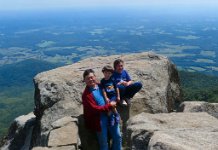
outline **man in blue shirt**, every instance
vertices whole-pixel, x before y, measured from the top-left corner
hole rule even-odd
[[[87,128],[97,133],[98,140],[100,148],[100,150],[121,150],[122,139],[120,131],[119,124],[115,124],[114,126],[110,127],[108,127],[108,118],[107,113],[115,107],[116,107],[116,102],[112,101],[112,102],[106,104],[103,96],[101,87],[98,85],[94,71],[92,69],[88,69],[84,71],[83,76],[85,83],[86,83],[86,87],[82,95],[82,99],[85,123]],[[109,148],[108,143],[108,130],[112,139],[112,144],[111,148]]]
[[[124,70],[124,61],[120,59],[118,59],[114,61],[114,70],[115,70],[112,76],[112,78],[115,82],[120,91],[121,103],[124,104],[122,100],[125,100],[129,106],[131,104],[130,100],[142,87],[142,83],[140,82],[133,82],[131,79],[131,78],[126,70]]]

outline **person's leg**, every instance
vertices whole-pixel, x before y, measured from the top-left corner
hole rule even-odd
[[[115,123],[119,123],[120,121],[120,116],[116,108],[112,108],[112,111],[109,112],[113,113],[113,117],[109,116],[109,121],[110,119],[109,124],[110,126],[114,126]],[[118,97],[114,96],[110,98],[110,101],[114,101],[117,102],[117,98]]]
[[[142,87],[142,83],[140,82],[136,82],[126,87],[125,97],[128,98],[132,98]]]
[[[123,99],[125,94],[126,88],[125,86],[121,85],[117,85],[118,89],[119,87],[120,99]]]
[[[114,113],[115,123],[119,124],[120,122],[120,116],[116,108],[115,109],[116,111]]]
[[[118,112],[116,108],[112,108],[112,112],[116,115]]]
[[[104,114],[104,116],[102,113],[100,122],[101,124],[101,132],[97,132],[98,142],[99,142],[100,150],[108,150],[108,133],[107,135],[108,129],[108,119],[107,115]]]
[[[126,87],[122,85],[118,85],[117,87],[119,88],[120,96],[120,104],[123,106],[127,106],[127,104],[124,99],[125,99],[125,97]]]
[[[115,117],[113,112],[112,111],[109,117],[108,115],[108,122],[109,126],[114,126],[115,122]]]
[[[111,135],[112,141],[112,146],[111,150],[121,150],[122,148],[122,137],[121,136],[119,124],[115,124],[113,127],[109,127],[110,137]]]

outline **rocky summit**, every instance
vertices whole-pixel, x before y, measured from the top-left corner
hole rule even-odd
[[[95,134],[88,130],[84,127],[83,112],[81,97],[83,91],[85,87],[82,76],[84,70],[92,68],[95,72],[99,81],[103,76],[101,70],[105,64],[113,66],[113,61],[118,58],[124,59],[125,64],[125,68],[129,73],[133,81],[138,81],[142,82],[143,86],[142,90],[133,97],[130,107],[122,107],[118,106],[118,110],[121,115],[122,123],[123,149],[131,149],[142,150],[151,149],[160,150],[164,149],[168,150],[173,149],[183,150],[207,148],[212,149],[217,149],[216,143],[218,130],[215,126],[217,119],[205,113],[189,112],[187,108],[188,104],[184,104],[180,108],[181,98],[180,79],[175,65],[166,57],[149,52],[142,53],[88,58],[68,66],[61,67],[45,72],[40,73],[34,78],[35,92],[35,108],[32,113],[15,119],[10,128],[7,138],[7,143],[0,149],[20,150],[26,150],[30,149],[37,150],[45,150],[49,149],[56,150],[75,150],[79,149],[88,150],[98,150],[98,145]],[[175,113],[176,109],[181,109],[182,113]],[[187,141],[187,145],[183,144]]]
[[[133,117],[129,120],[127,124],[127,128],[128,142],[130,149],[135,150],[147,150],[145,149],[154,150],[214,150],[218,149],[218,142],[217,144],[218,136],[218,120],[215,118],[204,112],[198,113],[190,113],[170,113],[168,114],[164,113],[158,114],[154,114],[142,113]]]

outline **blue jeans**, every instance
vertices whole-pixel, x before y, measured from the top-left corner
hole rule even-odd
[[[128,98],[132,98],[142,87],[142,83],[140,82],[136,82],[134,83],[129,85],[129,86],[120,85],[116,86],[119,88],[120,94],[121,99]]]
[[[97,132],[98,141],[100,146],[100,150],[109,150],[108,141],[108,130],[112,139],[112,147],[109,149],[114,150],[121,150],[122,144],[122,139],[120,131],[119,124],[117,124],[111,127],[108,126],[108,117],[106,113],[103,113],[102,112],[100,121],[101,125],[101,132]]]

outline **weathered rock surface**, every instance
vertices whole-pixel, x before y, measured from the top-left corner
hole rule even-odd
[[[10,149],[10,150],[19,149],[24,150],[29,148],[30,146],[31,139],[33,127],[34,127],[36,119],[35,121],[36,116],[32,113],[27,114],[29,115],[24,115],[17,117],[11,125],[9,129],[9,131],[7,137],[8,141],[1,149],[1,150],[5,150]]]
[[[218,120],[214,117],[218,117],[218,105],[204,102],[185,102],[180,105],[179,110],[183,113],[168,113],[175,110],[175,103],[180,103],[181,98],[178,73],[174,65],[165,57],[150,53],[140,53],[122,56],[118,55],[106,57],[101,57],[89,58],[68,66],[62,67],[38,74],[34,79],[35,87],[35,107],[34,112],[35,116],[32,114],[17,118],[10,128],[8,136],[9,141],[2,149],[15,149],[26,150],[30,149],[37,150],[76,150],[81,148],[84,150],[98,150],[97,136],[85,128],[82,112],[81,95],[85,87],[82,77],[83,71],[90,68],[94,69],[99,80],[103,77],[101,70],[104,65],[113,65],[112,62],[119,57],[125,61],[125,67],[128,71],[134,81],[139,81],[143,83],[143,89],[133,98],[131,107],[124,108],[118,107],[122,120],[122,128],[124,144],[128,144],[127,149],[138,150],[206,150],[218,150]]]
[[[175,65],[170,62],[166,57],[154,54],[154,53],[147,52],[145,53],[131,54],[122,56],[118,55],[103,57],[96,57],[83,60],[74,64],[62,67],[45,72],[40,73],[34,78],[35,90],[35,106],[34,113],[36,116],[36,123],[33,130],[33,134],[31,138],[31,146],[33,147],[54,149],[57,148],[65,148],[68,146],[76,148],[81,144],[84,150],[97,149],[97,142],[95,136],[84,128],[84,123],[82,115],[83,111],[82,110],[81,95],[85,87],[82,77],[84,70],[92,68],[96,73],[97,78],[100,80],[103,76],[101,70],[104,65],[111,65],[115,59],[120,58],[125,61],[125,67],[128,71],[134,81],[138,81],[142,82],[143,86],[142,90],[136,95],[132,101],[132,104],[130,108],[119,108],[122,117],[123,127],[123,132],[125,135],[125,124],[129,117],[143,112],[154,113],[165,113],[173,111],[175,109],[174,104],[182,99],[181,98],[180,93],[179,78]],[[72,134],[75,138],[65,143],[60,143],[61,139],[65,138],[65,135],[56,136],[60,130],[64,134],[70,130],[65,128],[73,124],[75,124],[75,127],[69,127],[75,134]],[[78,138],[76,146],[74,143]],[[76,135],[77,130],[80,135]],[[66,134],[67,138],[71,134]],[[60,138],[55,141],[56,137]]]
[[[206,113],[170,113],[154,114],[142,113],[135,116],[130,119],[127,124],[127,133],[128,131],[127,137],[130,149],[135,150],[148,150],[146,149],[155,150],[203,150],[207,149],[214,150],[218,149],[218,120],[211,116]]]
[[[155,132],[151,139],[149,143],[148,149],[153,150],[199,150],[217,150],[218,148],[217,140],[218,134],[218,132],[208,131],[188,131],[190,130],[182,131],[177,131],[174,130],[170,131],[161,131]]]
[[[78,122],[78,119],[77,118],[73,118],[69,116],[65,116],[67,117],[64,117],[60,119],[59,119],[52,123],[52,125],[53,129],[58,128],[59,128],[68,124],[72,122]]]
[[[68,125],[61,127],[57,129],[55,129],[51,131],[49,136],[48,145],[49,147],[53,147],[67,145],[77,145],[78,141],[77,143],[78,135],[78,128],[75,122],[71,123],[68,124]]]
[[[61,146],[59,147],[54,147],[50,148],[46,147],[35,147],[31,150],[76,150],[78,149],[74,146]]]
[[[84,70],[90,68],[94,69],[99,80],[102,78],[102,74],[101,70],[104,65],[109,64],[111,65],[115,59],[120,58],[125,61],[125,67],[129,72],[133,80],[143,82],[143,89],[137,94],[133,100],[128,116],[125,121],[131,116],[143,112],[157,113],[160,112],[169,112],[173,110],[175,101],[180,101],[180,92],[178,72],[173,64],[165,57],[150,53],[142,53],[138,54],[134,54],[122,56],[114,55],[116,56],[90,58],[68,66],[62,67],[46,72],[40,73],[34,78],[35,88],[35,102],[36,106],[35,113],[38,119],[40,126],[34,130],[36,140],[33,140],[33,146],[48,146],[48,136],[53,128],[52,123],[65,116],[72,116],[77,117],[82,114],[81,95],[85,87],[82,76]]]
[[[218,103],[211,103],[199,101],[188,101],[184,102],[180,105],[179,110],[181,112],[206,112],[211,115],[217,118],[218,118]]]

